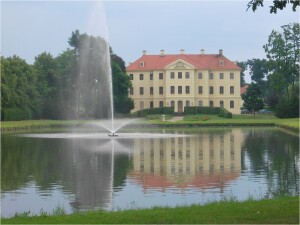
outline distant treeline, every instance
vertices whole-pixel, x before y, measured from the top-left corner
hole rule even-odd
[[[110,70],[112,71],[114,108],[116,113],[128,113],[134,107],[133,100],[128,97],[128,90],[131,85],[129,77],[126,73],[124,60],[112,52],[112,50],[104,39],[83,34],[76,30],[71,36],[68,41],[71,47],[64,51],[59,56],[54,57],[49,53],[44,52],[36,57],[33,65],[26,63],[26,61],[15,55],[7,58],[1,56],[1,120],[45,119],[65,119],[88,118],[99,118],[108,117],[109,106],[109,99],[106,93],[108,88],[107,77]],[[108,61],[109,57],[111,61],[111,68],[104,68],[109,66]]]

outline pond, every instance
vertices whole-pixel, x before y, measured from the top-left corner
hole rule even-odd
[[[16,213],[29,212],[33,214],[39,214],[43,212],[53,213],[56,209],[62,209],[67,213],[88,210],[116,210],[146,208],[157,206],[168,206],[173,207],[179,205],[202,204],[212,201],[224,199],[234,199],[239,200],[269,198],[281,195],[299,195],[299,137],[287,133],[279,128],[238,128],[215,128],[141,129],[128,130],[117,137],[109,138],[107,134],[87,133],[50,133],[27,135],[14,135],[2,134],[1,153],[1,200],[2,204],[1,217],[11,217]]]

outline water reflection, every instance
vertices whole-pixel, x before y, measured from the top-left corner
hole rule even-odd
[[[246,186],[250,193],[259,187],[264,196],[274,196],[282,194],[299,195],[299,136],[291,136],[278,129],[262,128],[233,129],[187,129],[183,132],[192,135],[178,136],[183,131],[171,130],[167,132],[175,134],[162,138],[146,138],[80,139],[52,139],[17,137],[6,135],[2,135],[1,169],[2,173],[1,182],[2,217],[12,216],[16,212],[24,212],[29,210],[34,213],[39,213],[41,209],[50,212],[59,205],[63,207],[68,212],[91,209],[125,209],[131,201],[139,202],[139,207],[149,207],[157,205],[175,205],[191,203],[202,203],[207,201],[209,193],[219,194],[231,192],[241,200],[249,197],[249,193],[242,192]],[[151,196],[151,202],[146,194],[153,191],[157,194]],[[190,197],[182,193],[192,192]],[[197,193],[202,193],[201,198],[197,197]],[[30,201],[30,205],[22,203]]]
[[[164,189],[168,187],[173,187],[182,188],[193,187],[208,188],[217,187],[222,189],[227,183],[235,179],[239,176],[241,169],[241,148],[243,141],[243,136],[240,130],[232,130],[234,131],[223,133],[225,132],[210,134],[208,133],[197,136],[184,137],[165,139],[142,139],[134,140],[134,151],[133,158],[134,170],[128,175],[133,177],[137,182],[142,184],[144,189],[155,188],[160,188]]]

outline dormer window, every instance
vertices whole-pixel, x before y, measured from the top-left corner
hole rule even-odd
[[[224,61],[223,60],[219,60],[219,66],[224,66]]]
[[[140,67],[144,67],[145,64],[142,60],[140,63]]]

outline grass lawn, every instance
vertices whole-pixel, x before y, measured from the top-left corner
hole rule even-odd
[[[187,115],[183,117],[183,119],[175,122],[171,122],[172,115],[165,115],[166,121],[162,121],[162,115],[156,114],[158,115],[150,115],[146,116],[146,121],[142,122],[143,124],[147,123],[164,126],[230,126],[278,126],[286,128],[294,131],[299,132],[299,118],[283,119],[279,119],[272,115],[256,115],[255,117],[252,115],[233,115],[233,118],[226,118],[220,117],[216,115],[206,115],[202,114],[192,115]],[[51,127],[60,127],[75,126],[92,121],[76,120],[28,120],[24,121],[1,121],[1,132],[24,130]]]
[[[1,121],[1,131],[9,131],[26,130],[30,130],[42,128],[53,127],[60,127],[75,126],[86,122],[86,121],[66,120],[25,120],[23,121]]]
[[[68,215],[49,215],[45,214],[38,216],[21,215],[8,219],[1,219],[2,224],[77,224],[161,224],[246,224],[299,224],[299,197],[283,197],[281,198],[255,201],[251,200],[243,202],[229,201],[225,201],[210,203],[203,206],[199,206],[195,205],[191,206],[171,208],[164,208],[158,207],[150,209],[130,210],[112,212],[98,211],[94,211],[83,213],[76,213]]]
[[[259,114],[254,117],[253,115],[233,115],[233,118],[226,118],[220,117],[217,115],[195,114],[197,115],[188,115],[184,116],[182,120],[174,122],[168,121],[161,121],[161,115],[157,115],[156,117],[152,118],[148,118],[149,123],[164,125],[168,126],[177,125],[188,125],[209,126],[266,126],[279,126],[293,130],[297,132],[299,131],[299,118],[283,119],[278,118],[272,115],[265,115]]]

